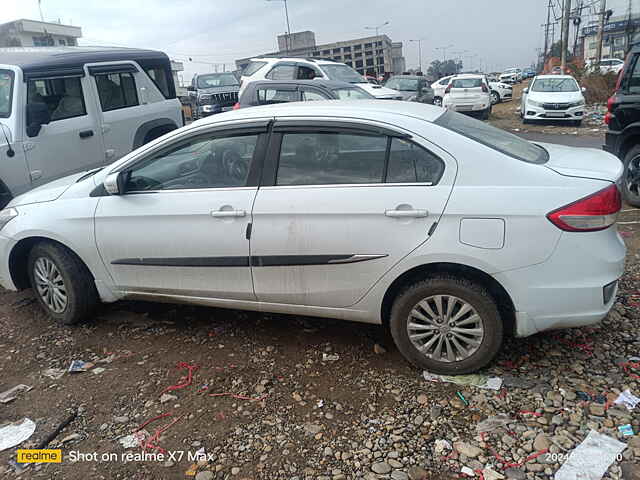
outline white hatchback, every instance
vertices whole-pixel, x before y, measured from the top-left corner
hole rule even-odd
[[[481,118],[488,119],[492,106],[492,99],[486,79],[483,75],[466,75],[453,76],[446,88],[442,104],[442,107],[460,112],[479,114]]]
[[[425,104],[360,100],[292,103],[238,110],[203,119],[148,144],[102,170],[64,178],[16,198],[0,214],[0,284],[11,291],[32,287],[39,304],[55,319],[68,325],[87,318],[99,302],[140,299],[325,317],[388,325],[399,350],[411,363],[438,373],[455,374],[473,371],[489,363],[499,350],[504,334],[527,336],[545,330],[594,324],[606,316],[614,303],[626,249],[614,225],[621,204],[616,182],[623,171],[619,160],[604,151],[535,144],[471,118]]]
[[[569,75],[540,75],[533,79],[529,87],[523,89],[520,112],[523,123],[536,120],[559,121],[569,121],[576,125],[580,125],[584,116],[585,107],[584,88],[581,89],[575,79]]]

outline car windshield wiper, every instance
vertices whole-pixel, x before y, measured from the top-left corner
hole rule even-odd
[[[77,183],[78,183],[94,175],[100,171],[104,169],[104,167],[100,167],[100,168],[95,169],[88,172],[84,175],[79,178],[76,182]]]

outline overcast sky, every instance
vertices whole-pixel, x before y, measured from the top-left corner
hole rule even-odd
[[[422,39],[423,70],[432,59],[442,58],[442,51],[435,48],[453,45],[447,52],[448,58],[461,50],[465,68],[477,68],[480,61],[485,71],[495,71],[512,66],[528,66],[536,59],[536,49],[543,46],[542,22],[546,21],[546,0],[450,0],[362,0],[288,0],[291,31],[313,30],[318,44],[363,37],[373,33],[363,27],[390,22],[379,31],[386,34],[394,41],[404,41],[404,54],[409,68],[418,66],[418,47],[411,39]],[[213,63],[233,64],[235,59],[277,50],[276,36],[286,31],[283,2],[278,0],[136,0],[42,0],[42,10],[45,21],[57,21],[82,27],[83,35],[80,45],[115,45],[159,49],[185,64],[184,80],[189,81],[194,72],[214,71]],[[38,0],[0,0],[0,23],[20,18],[39,19]],[[608,4],[619,4],[621,9],[629,0],[609,0]]]

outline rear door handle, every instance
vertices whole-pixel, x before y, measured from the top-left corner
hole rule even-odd
[[[212,217],[219,218],[242,217],[246,217],[246,211],[244,210],[219,210],[215,211],[212,211],[211,214]]]
[[[385,210],[385,216],[399,218],[407,218],[405,217],[414,218],[423,218],[428,216],[428,211],[424,209],[412,209],[410,210]]]
[[[94,134],[93,130],[83,130],[85,131],[80,131],[79,134],[80,138],[85,138],[92,137]]]

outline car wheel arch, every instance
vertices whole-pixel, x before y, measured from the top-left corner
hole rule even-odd
[[[444,274],[464,278],[478,283],[486,288],[493,297],[498,305],[499,312],[504,323],[505,334],[512,335],[515,331],[515,307],[513,301],[504,286],[489,274],[475,267],[457,263],[439,262],[415,266],[399,275],[386,289],[381,306],[381,319],[384,327],[388,328],[393,304],[396,297],[406,286],[432,276]]]
[[[95,276],[88,264],[76,251],[58,240],[44,236],[31,236],[20,239],[12,249],[9,255],[9,271],[13,282],[18,290],[22,290],[30,288],[30,283],[28,271],[28,260],[31,250],[38,244],[44,242],[53,243],[62,247],[68,251],[80,261],[95,280]]]
[[[627,127],[624,132],[624,138],[621,143],[618,156],[623,161],[628,152],[636,145],[640,145],[640,125],[635,125],[631,127]]]
[[[134,150],[139,147],[154,139],[149,137],[156,132],[163,132],[155,137],[156,138],[162,135],[178,128],[176,124],[172,119],[166,118],[160,118],[146,122],[139,126],[135,133],[132,148]]]

